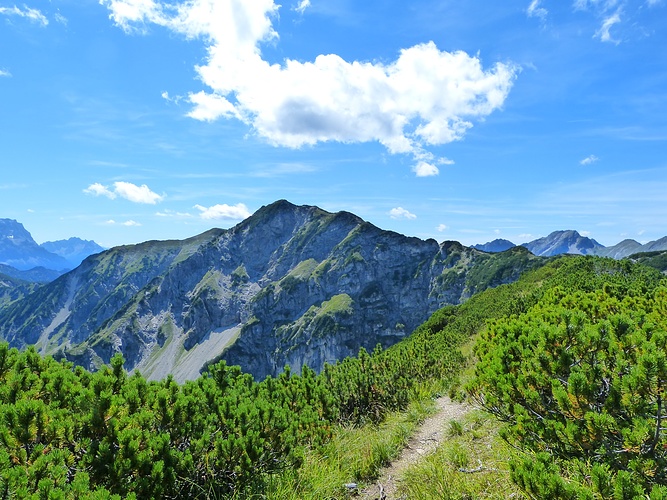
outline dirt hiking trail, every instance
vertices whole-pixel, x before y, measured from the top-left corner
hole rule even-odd
[[[425,420],[418,428],[416,434],[411,437],[407,445],[396,460],[382,470],[379,477],[375,483],[361,490],[359,497],[364,500],[398,500],[402,498],[397,495],[398,486],[397,481],[406,469],[422,457],[432,453],[447,436],[450,421],[459,420],[475,408],[469,404],[452,401],[449,397],[441,397],[436,400],[436,412]]]

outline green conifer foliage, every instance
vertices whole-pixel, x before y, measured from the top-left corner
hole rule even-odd
[[[483,406],[508,423],[507,438],[537,455],[513,466],[513,478],[535,498],[631,498],[660,497],[667,482],[667,444],[665,391],[667,386],[667,288],[651,286],[651,281],[642,279],[643,269],[625,267],[604,277],[605,283],[593,292],[586,282],[573,286],[572,275],[560,286],[549,289],[537,304],[523,314],[497,320],[483,333],[476,349],[479,360],[469,391]]]

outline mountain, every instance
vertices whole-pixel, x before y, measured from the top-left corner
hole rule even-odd
[[[50,242],[43,242],[40,246],[50,252],[65,258],[72,269],[76,267],[88,256],[104,251],[105,249],[92,240],[85,240],[73,237],[66,240],[61,240]]]
[[[20,270],[26,270],[41,266],[46,268],[58,271],[72,268],[66,259],[58,255],[52,253],[38,245],[33,239],[30,233],[25,229],[23,225],[12,219],[0,219],[0,264],[5,264]]]
[[[633,254],[644,251],[641,243],[631,239],[626,239],[610,247],[606,247],[598,250],[597,255],[614,258],[615,259],[621,259]]]
[[[17,279],[22,281],[34,283],[47,283],[54,280],[63,274],[63,272],[45,268],[43,267],[37,267],[27,270],[19,270],[5,264],[0,264],[0,274]]]
[[[534,255],[545,256],[553,256],[561,254],[597,255],[597,252],[605,247],[594,240],[580,235],[577,231],[569,230],[565,231],[555,231],[546,237],[538,239],[522,245],[532,252]]]
[[[357,353],[361,346],[372,350],[378,343],[386,347],[403,338],[441,306],[460,303],[481,289],[516,280],[522,271],[544,263],[520,246],[500,254],[489,254],[451,242],[415,239],[380,229],[348,212],[330,213],[313,206],[297,206],[281,201],[261,208],[254,215],[229,230],[214,229],[185,241],[155,241],[114,248],[86,258],[80,266],[6,308],[0,315],[0,337],[19,349],[33,343],[41,353],[53,354],[92,369],[108,361],[115,353],[122,352],[128,369],[137,369],[151,379],[159,379],[171,373],[179,381],[195,378],[205,363],[222,358],[259,377],[278,374],[288,362],[297,372],[304,363],[319,371],[323,365]]]
[[[2,310],[10,305],[23,298],[35,290],[39,286],[37,283],[24,280],[5,274],[4,275],[0,269],[0,314],[2,314]]]
[[[496,253],[505,251],[516,246],[515,244],[508,240],[504,239],[496,239],[492,241],[482,244],[472,245],[475,249],[490,253]]]

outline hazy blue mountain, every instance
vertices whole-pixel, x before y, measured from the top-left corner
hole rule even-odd
[[[522,271],[544,263],[521,246],[493,255],[452,242],[423,240],[380,229],[348,212],[330,213],[313,206],[296,206],[282,200],[258,210],[254,215],[229,230],[214,229],[184,241],[156,241],[114,248],[86,258],[80,266],[0,311],[0,337],[19,349],[33,343],[40,352],[65,357],[90,369],[109,361],[115,352],[123,352],[127,369],[135,368],[154,380],[172,373],[177,380],[194,379],[206,362],[221,358],[259,377],[278,374],[288,362],[297,372],[305,363],[316,369],[349,355],[356,355],[361,346],[372,350],[378,343],[386,347],[406,336],[435,310],[447,304],[457,304],[485,288],[516,280]]]
[[[642,246],[642,252],[646,252],[661,251],[667,250],[667,236],[658,240],[652,241]]]
[[[473,248],[483,251],[491,253],[496,253],[505,251],[516,246],[515,244],[508,240],[504,239],[496,239],[492,241],[482,244],[473,245],[472,249]]]
[[[620,259],[636,253],[644,251],[642,244],[632,239],[626,239],[612,246],[603,248],[597,251],[596,255],[614,258],[615,259]]]
[[[58,271],[69,269],[72,267],[66,259],[58,255],[52,253],[38,245],[33,239],[31,235],[24,227],[21,223],[11,219],[0,219],[0,264],[4,264],[15,268],[19,270],[28,270],[39,266]]]
[[[63,272],[45,268],[43,267],[37,267],[27,270],[20,270],[5,264],[0,264],[0,274],[14,278],[22,281],[38,283],[46,283],[54,280],[63,274]]]
[[[91,240],[85,240],[75,237],[68,239],[42,243],[40,246],[50,252],[66,259],[72,269],[76,267],[86,258],[91,255],[104,251],[105,249],[95,242]]]
[[[531,242],[522,244],[535,255],[540,256],[553,256],[563,254],[597,255],[597,252],[606,248],[593,239],[582,236],[576,231],[572,230],[555,231],[546,237],[540,238]]]

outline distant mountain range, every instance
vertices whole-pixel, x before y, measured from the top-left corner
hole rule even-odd
[[[570,230],[555,231],[547,236],[521,245],[537,256],[553,256],[564,254],[594,255],[621,259],[639,253],[667,250],[667,237],[644,244],[630,239],[626,239],[611,247],[605,247],[593,239],[581,235],[576,231]],[[473,245],[473,248],[492,253],[501,252],[514,247],[515,243],[502,239],[497,239],[484,244]]]
[[[53,242],[46,242],[39,246],[21,223],[11,219],[0,219],[0,265],[9,266],[15,270],[0,267],[0,273],[28,281],[50,281],[66,271],[75,268],[89,255],[103,251],[103,247],[92,241],[88,241],[77,238]],[[43,271],[36,270],[31,273],[17,275],[15,271],[26,271],[33,270],[41,267]]]

